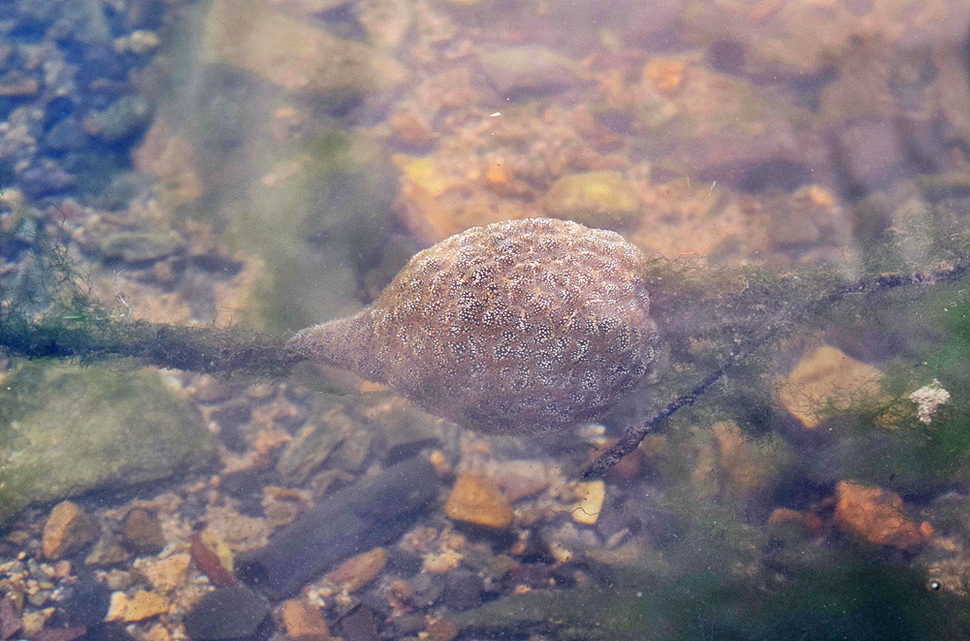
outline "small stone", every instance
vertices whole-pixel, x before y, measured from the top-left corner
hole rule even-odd
[[[206,594],[186,615],[183,620],[186,634],[195,641],[222,641],[252,635],[269,614],[270,606],[265,597],[243,586],[234,586],[215,590]]]
[[[143,590],[139,590],[126,606],[123,621],[130,622],[140,621],[147,618],[168,612],[170,604],[169,600],[165,597],[156,593]]]
[[[136,552],[142,554],[156,554],[165,547],[166,541],[160,524],[156,516],[144,510],[137,509],[130,512],[124,522],[123,534],[125,543]]]
[[[511,47],[480,54],[478,58],[481,66],[501,97],[519,101],[550,94],[576,84],[579,80],[581,65],[572,59],[540,46],[531,45]]]
[[[480,474],[466,473],[458,477],[445,504],[445,514],[452,519],[497,529],[506,529],[511,525],[514,515],[512,507],[502,492],[491,479]]]
[[[387,558],[384,548],[379,547],[368,552],[350,558],[328,574],[326,578],[341,589],[349,593],[355,592],[376,577],[385,566]]]
[[[601,480],[576,483],[575,490],[582,498],[572,507],[571,516],[576,522],[584,524],[595,524],[602,510],[605,499],[605,483]]]
[[[143,96],[135,94],[122,97],[113,103],[106,109],[95,115],[97,136],[109,143],[117,143],[131,138],[142,133],[151,122],[153,111],[151,103]]]
[[[215,587],[229,587],[235,584],[234,569],[234,556],[231,550],[221,538],[209,528],[194,535],[190,545],[190,555],[200,569]]]
[[[621,229],[634,226],[640,219],[640,202],[636,193],[619,172],[610,171],[573,174],[561,177],[550,188],[543,199],[543,210],[551,217],[571,220],[590,227],[605,229]]]
[[[122,564],[129,560],[130,554],[122,546],[115,536],[109,531],[105,529],[90,553],[85,559],[85,564],[103,567]]]
[[[178,252],[184,247],[181,239],[176,233],[146,232],[116,232],[106,238],[101,248],[103,257],[108,260],[120,260],[127,263],[140,263],[160,260]]]
[[[368,608],[363,606],[355,608],[352,612],[342,619],[340,623],[344,638],[348,641],[378,641],[377,622],[374,612]]]
[[[42,542],[42,547],[45,558],[55,560],[70,555],[95,539],[97,532],[89,517],[76,505],[69,501],[63,501],[54,507],[43,529]]]
[[[426,629],[430,641],[451,641],[459,634],[459,629],[456,623],[450,619],[443,617],[435,619],[427,618]]]
[[[831,401],[836,408],[847,406],[847,397],[852,394],[878,395],[880,391],[876,382],[882,375],[878,369],[850,357],[834,347],[822,346],[804,357],[790,373],[779,390],[779,399],[789,412],[797,418],[809,429],[819,426],[818,410]]]
[[[280,612],[287,636],[295,641],[326,641],[330,638],[329,629],[321,613],[319,608],[305,605],[301,600],[292,599],[282,602]]]
[[[836,485],[836,498],[835,523],[844,531],[871,543],[904,549],[908,549],[919,545],[932,535],[932,528],[918,525],[907,517],[904,511],[902,498],[896,493],[874,486],[868,486],[842,481]]]
[[[659,58],[652,60],[645,65],[642,76],[644,84],[663,94],[669,94],[675,92],[681,85],[686,67],[684,61],[672,58]]]
[[[135,563],[135,567],[141,575],[146,578],[156,592],[166,594],[185,584],[187,574],[191,559],[190,555],[185,553],[179,553],[164,559],[140,559]]]

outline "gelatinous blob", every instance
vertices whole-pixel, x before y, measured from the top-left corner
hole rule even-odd
[[[291,339],[291,344],[305,357],[348,368],[368,379],[387,384],[427,410],[469,428],[488,433],[538,433],[592,420],[637,386],[655,367],[659,359],[657,327],[649,315],[649,297],[640,278],[643,254],[617,233],[590,229],[572,222],[537,218],[497,223],[459,233],[414,256],[374,303],[354,316],[305,329]]]

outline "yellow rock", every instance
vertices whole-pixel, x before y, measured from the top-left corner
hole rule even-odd
[[[156,593],[142,590],[139,590],[131,600],[129,601],[125,610],[124,621],[131,622],[140,621],[150,617],[168,612],[170,604],[169,600],[165,597]]]
[[[637,194],[620,173],[611,171],[574,174],[561,177],[550,188],[543,199],[543,211],[551,217],[571,220],[592,227],[606,229],[621,229],[634,226],[639,221],[641,205]]]
[[[831,400],[836,407],[846,407],[850,396],[860,394],[876,395],[881,392],[876,382],[882,375],[878,369],[854,359],[834,347],[822,346],[804,357],[783,382],[778,393],[779,399],[786,408],[808,428],[818,427],[819,421],[817,412]]]
[[[513,511],[511,505],[496,484],[489,478],[479,474],[465,473],[457,479],[445,505],[445,513],[449,518],[474,524],[499,529],[505,529],[511,525],[513,518]]]
[[[576,492],[583,497],[574,506],[571,513],[573,520],[579,523],[588,524],[593,524],[597,521],[604,504],[605,496],[605,484],[601,479],[589,482],[581,482],[576,484]]]

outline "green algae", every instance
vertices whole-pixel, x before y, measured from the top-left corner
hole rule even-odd
[[[5,378],[0,394],[0,527],[31,503],[46,503],[98,489],[117,489],[166,478],[213,461],[216,448],[199,415],[167,389],[159,374],[151,370],[118,372],[99,367],[78,367],[35,362],[26,364]]]

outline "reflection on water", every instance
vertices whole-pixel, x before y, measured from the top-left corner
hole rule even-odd
[[[341,372],[307,366],[285,381],[218,380],[191,372],[135,372],[132,364],[80,369],[5,361],[0,431],[0,639],[179,638],[411,639],[930,639],[967,637],[970,592],[970,303],[964,283],[940,282],[949,268],[965,266],[970,183],[970,5],[954,0],[571,1],[523,0],[10,0],[0,7],[0,275],[5,306],[35,313],[51,306],[50,241],[78,262],[85,286],[115,310],[73,319],[105,327],[121,316],[181,325],[238,323],[281,335],[352,313],[374,299],[415,252],[474,226],[543,215],[619,232],[653,259],[645,277],[666,350],[664,372],[599,423],[537,438],[484,437],[428,415],[389,391]],[[594,454],[712,369],[732,362],[727,378],[597,481],[578,475]],[[836,296],[839,286],[856,278],[874,286]],[[919,285],[888,290],[915,271]]]

